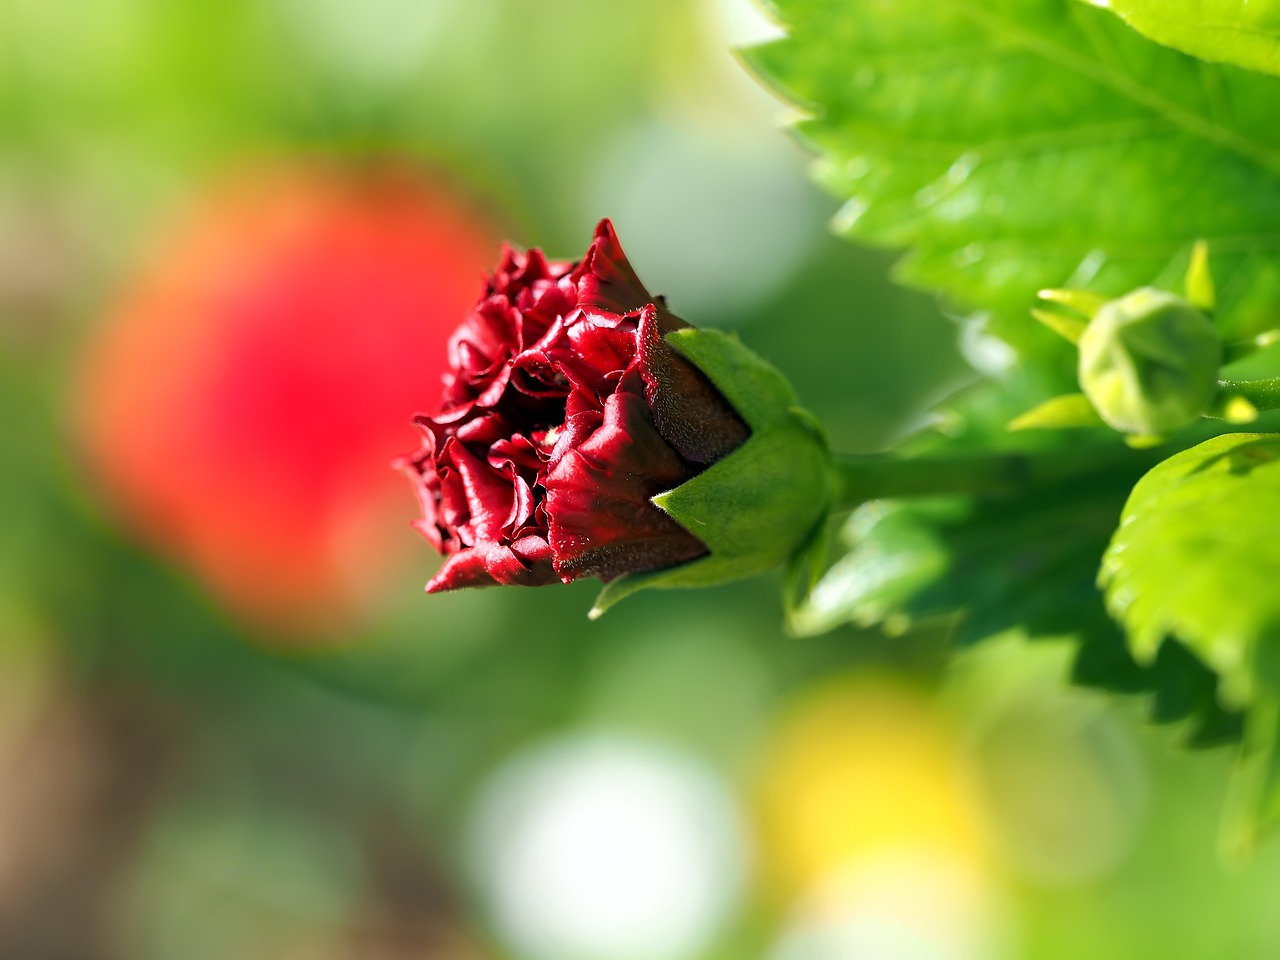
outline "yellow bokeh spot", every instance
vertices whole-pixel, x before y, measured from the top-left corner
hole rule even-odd
[[[760,813],[768,875],[783,894],[793,893],[843,865],[894,848],[932,849],[972,863],[981,857],[979,822],[955,745],[924,695],[886,678],[857,677],[828,682],[806,693],[782,715],[765,753],[759,790]]]

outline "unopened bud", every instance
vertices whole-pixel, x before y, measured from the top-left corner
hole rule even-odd
[[[1078,374],[1081,388],[1104,421],[1118,431],[1134,435],[1153,436],[1167,435],[1189,425],[1206,413],[1217,391],[1218,371],[1222,361],[1222,343],[1210,319],[1187,300],[1157,289],[1141,288],[1100,307],[1080,337]]]

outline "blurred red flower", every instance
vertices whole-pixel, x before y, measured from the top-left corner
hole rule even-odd
[[[405,519],[402,480],[387,466],[406,445],[405,411],[439,394],[449,333],[473,302],[496,242],[487,225],[443,186],[402,169],[349,170],[301,164],[246,172],[201,196],[124,290],[106,323],[88,343],[74,394],[74,424],[92,465],[87,485],[104,488],[132,526],[158,549],[178,559],[230,607],[272,627],[328,629],[348,621],[392,564]]]

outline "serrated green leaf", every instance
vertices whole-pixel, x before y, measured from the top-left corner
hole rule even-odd
[[[1280,590],[1275,589],[1280,560],[1280,434],[1229,434],[1210,439],[1155,466],[1135,487],[1124,509],[1122,522],[1104,556],[1101,573],[1110,611],[1126,628],[1134,654],[1148,660],[1170,636],[1183,641],[1223,678],[1223,693],[1236,705],[1249,704],[1256,690],[1256,656],[1259,646],[1280,642]]]
[[[1110,10],[1139,32],[1157,42],[1209,61],[1231,64],[1248,69],[1280,75],[1280,4],[1274,0],[1085,0],[1093,4]]]
[[[1059,383],[1069,382],[1074,352],[1026,314],[1038,289],[1071,287],[1117,295],[1145,284],[1180,291],[1195,240],[1208,242],[1222,330],[1238,338],[1273,325],[1280,287],[1280,125],[1273,121],[1280,80],[1207,64],[1145,39],[1109,13],[1069,0],[904,0],[852,3],[781,0],[774,5],[788,36],[745,52],[754,71],[808,114],[794,125],[798,136],[820,155],[817,177],[846,202],[836,226],[855,240],[909,250],[897,268],[901,280],[943,292],[963,308],[991,312],[989,329],[1027,355],[1055,361]]]

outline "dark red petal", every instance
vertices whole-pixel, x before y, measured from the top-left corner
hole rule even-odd
[[[454,435],[459,440],[469,445],[487,447],[507,437],[511,432],[511,428],[501,415],[482,411],[479,415],[460,424],[455,428]]]
[[[482,556],[473,549],[468,549],[453,555],[447,559],[439,571],[426,585],[426,592],[434,593],[467,587],[492,585],[499,583],[487,571]]]
[[[571,411],[563,425],[555,431],[554,436],[549,435],[546,439],[553,441],[554,445],[549,456],[549,464],[552,468],[570,450],[579,447],[603,422],[603,407],[587,405],[595,400],[584,394],[576,394],[570,398],[568,406]],[[575,403],[575,397],[580,397],[587,403],[581,404]]]
[[[516,356],[512,362],[514,377],[513,382],[517,389],[530,396],[563,398],[569,390],[569,383],[548,353],[555,351],[557,342],[564,338],[565,322],[564,318],[556,318],[539,341]]]
[[[517,298],[521,290],[543,279],[557,279],[571,269],[572,264],[545,260],[544,253],[535,248],[521,255],[504,244],[502,261],[493,276],[490,286],[491,292],[513,300]]]
[[[472,453],[461,443],[451,442],[447,451],[460,477],[475,541],[497,541],[509,519],[517,510],[516,494],[511,481]]]
[[[656,484],[659,491],[684,481],[692,473],[657,432],[644,399],[642,382],[638,375],[629,375],[621,381],[616,392],[606,400],[602,425],[578,447],[579,452],[595,464],[616,474],[616,481]]]
[[[538,535],[526,535],[513,542],[511,546],[513,552],[532,568],[536,565],[543,565],[550,570],[553,557],[552,550],[546,538]],[[553,571],[544,582],[551,582],[557,579]]]
[[[512,466],[507,468],[513,475],[512,479],[513,495],[511,512],[503,524],[504,533],[508,534],[523,527],[533,514],[536,504],[533,492],[528,482],[524,478],[514,475],[516,469]]]
[[[488,462],[497,470],[509,464],[515,468],[533,472],[540,471],[543,467],[545,460],[532,440],[519,434],[516,434],[509,439],[499,439],[493,442],[489,449]]]
[[[511,547],[486,542],[451,556],[426,586],[427,593],[436,593],[460,588],[499,585],[518,585],[535,586],[554,582],[555,574],[550,563],[543,560],[534,560],[527,565]]]
[[[641,311],[637,334],[639,368],[645,384],[645,396],[661,436],[689,462],[706,465],[713,463],[741,446],[750,434],[750,430],[732,407],[701,372],[661,339],[655,310],[650,306]]]
[[[422,513],[422,517],[412,522],[412,526],[421,531],[438,551],[444,549],[437,523],[437,511],[439,482],[435,472],[434,453],[430,448],[424,447],[417,455],[402,457],[393,463],[393,468],[399,471],[409,479],[419,503]]]
[[[486,295],[500,294],[505,296],[505,292],[512,276],[519,270],[521,261],[517,252],[510,244],[504,242],[501,246],[501,257],[498,266],[488,278],[488,283],[486,287]]]
[[[449,434],[453,424],[465,423],[472,415],[475,404],[471,400],[454,405],[448,405],[434,416],[418,415],[414,418],[414,423],[419,426],[431,429],[436,433],[438,439]]]
[[[631,325],[619,327],[599,323],[596,318],[588,315],[568,328],[567,342],[547,351],[546,355],[572,384],[595,394],[602,401],[613,390],[618,378],[633,362],[636,352],[636,339],[634,329]]]
[[[706,553],[705,545],[651,503],[649,498],[683,482],[691,474],[656,432],[643,399],[636,393],[621,391],[608,399],[602,424],[583,444],[566,452],[544,479],[550,543],[555,554],[556,572],[566,581],[592,575],[608,581],[626,572],[658,568],[691,560]]]
[[[445,553],[446,549],[438,526],[435,521],[433,516],[416,519],[410,522],[410,526],[429,540],[438,552]]]
[[[409,478],[422,510],[422,517],[412,522],[412,526],[423,534],[437,551],[443,551],[444,545],[437,521],[437,507],[439,495],[439,482],[435,470],[435,440],[430,431],[424,430],[424,445],[413,455],[400,458],[392,465]]]
[[[523,291],[516,302],[517,307],[529,322],[528,333],[521,343],[527,345],[540,337],[544,331],[560,319],[575,311],[578,306],[577,290],[569,282],[545,280]]]
[[[505,358],[510,352],[510,344],[516,339],[519,329],[519,315],[504,297],[491,296],[477,305],[467,316],[462,324],[449,340],[449,357],[452,370],[467,374],[492,365],[497,360]]]
[[[605,317],[598,314],[583,314],[577,322],[570,325],[567,331],[568,344],[560,346],[562,350],[569,349],[600,372],[619,371],[626,369],[634,358],[637,350],[635,335],[639,314],[634,312],[619,318]]]
[[[621,315],[632,312],[653,301],[654,297],[647,291],[630,265],[623,250],[610,220],[604,218],[597,226],[592,243],[587,253],[571,276],[577,286],[580,305]]]
[[[554,490],[548,488],[549,537],[556,557],[555,570],[565,582],[592,576],[608,581],[626,573],[655,569],[687,562],[708,553],[704,544],[649,502],[648,497],[637,497],[636,488],[610,487],[605,472],[590,464],[575,450],[557,465]]]

